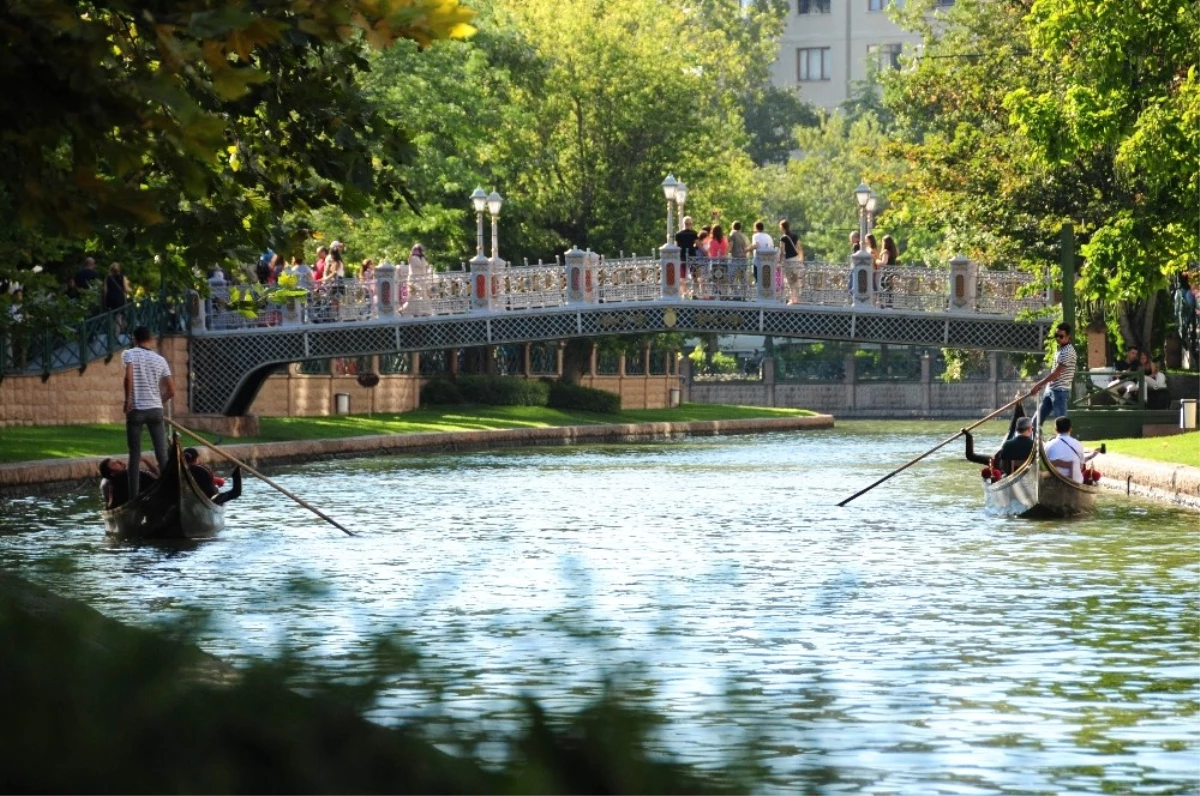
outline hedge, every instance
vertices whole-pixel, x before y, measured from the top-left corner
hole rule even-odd
[[[607,391],[554,381],[549,383],[549,407],[561,409],[587,411],[605,414],[618,414],[621,410],[620,396]]]

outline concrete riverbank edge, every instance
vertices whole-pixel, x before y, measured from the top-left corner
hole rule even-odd
[[[1095,465],[1102,475],[1100,485],[1106,489],[1137,495],[1194,509],[1200,511],[1200,467],[1163,463],[1117,454],[1105,454],[1095,459]]]
[[[477,450],[502,447],[648,442],[691,436],[737,435],[781,431],[826,429],[834,427],[834,418],[830,415],[677,422],[657,422],[550,427],[498,429],[361,436],[314,440],[222,445],[222,450],[256,468],[262,465],[280,465],[325,459],[364,457],[379,455]],[[103,456],[72,459],[39,460],[0,465],[0,495],[10,496],[55,490],[98,479],[98,465]],[[208,450],[204,456],[210,463],[221,458]]]

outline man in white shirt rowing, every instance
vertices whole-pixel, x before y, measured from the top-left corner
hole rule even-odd
[[[121,354],[125,366],[124,385],[127,445],[129,450],[128,467],[128,499],[133,500],[139,491],[142,432],[143,425],[149,430],[159,469],[165,468],[168,456],[165,426],[163,416],[163,401],[173,398],[175,390],[168,363],[162,356],[152,349],[152,335],[147,327],[139,326],[134,331],[135,346]]]

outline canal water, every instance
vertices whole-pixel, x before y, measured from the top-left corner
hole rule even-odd
[[[579,710],[612,678],[668,719],[656,742],[687,761],[714,767],[747,750],[765,772],[760,792],[794,792],[819,770],[827,793],[1196,793],[1200,757],[1197,514],[1111,494],[1091,519],[1025,522],[984,515],[978,467],[963,461],[959,441],[840,509],[836,503],[954,432],[953,424],[850,422],[825,431],[698,439],[648,445],[547,448],[320,462],[272,471],[279,482],[361,534],[350,539],[255,480],[227,510],[227,529],[219,539],[185,550],[108,545],[91,491],[50,499],[7,501],[0,524],[0,566],[129,623],[150,626],[200,609],[210,615],[199,641],[206,650],[235,662],[288,649],[348,680],[370,673],[372,643],[385,636],[414,648],[446,687],[436,699],[418,677],[396,676],[372,715],[382,722],[468,720],[499,736],[515,728],[521,695],[534,694],[552,713]],[[1004,429],[993,424],[977,439],[989,451]]]

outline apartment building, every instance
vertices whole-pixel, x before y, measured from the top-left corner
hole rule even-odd
[[[799,87],[802,99],[822,108],[834,109],[849,96],[852,83],[865,78],[872,63],[883,69],[898,67],[901,53],[916,47],[921,37],[902,29],[890,19],[886,8],[892,3],[904,0],[788,0],[789,6],[786,28],[781,38],[780,53],[772,68],[772,82],[779,87]],[[953,0],[938,0],[937,5],[943,7],[953,5]]]

